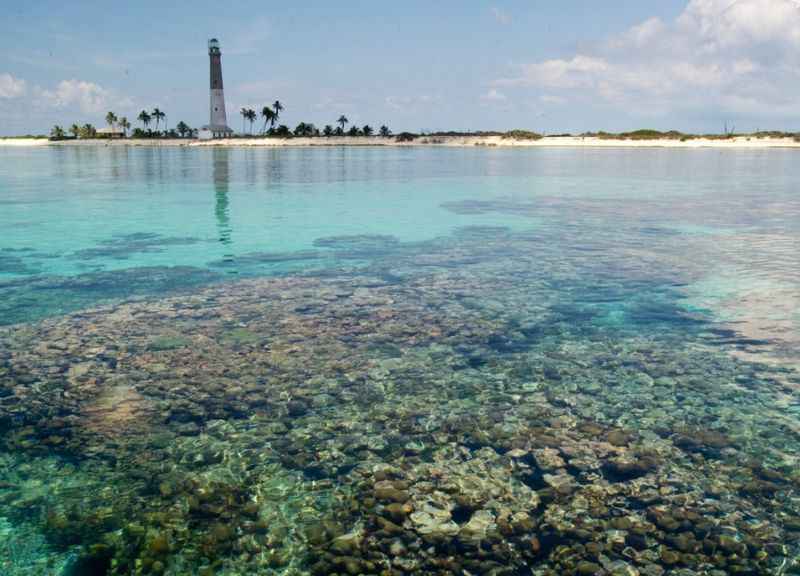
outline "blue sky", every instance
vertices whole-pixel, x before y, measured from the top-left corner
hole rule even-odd
[[[507,1],[455,0],[256,2],[62,2],[32,0],[6,8],[0,27],[5,42],[0,61],[0,135],[47,131],[54,123],[91,122],[100,126],[108,109],[134,119],[140,109],[165,109],[171,126],[181,119],[196,127],[208,121],[208,64],[205,41],[213,35],[221,40],[229,124],[241,130],[240,107],[258,108],[279,98],[286,107],[282,120],[292,126],[301,120],[323,125],[345,113],[354,123],[387,124],[396,131],[505,129],[524,128],[553,133],[650,127],[719,132],[726,121],[740,129],[800,129],[800,107],[792,100],[800,87],[800,0],[559,0],[511,0]]]

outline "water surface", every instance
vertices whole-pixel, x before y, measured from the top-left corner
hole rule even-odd
[[[800,171],[793,151],[370,148],[288,149],[69,147],[0,150],[0,347],[0,565],[9,574],[290,574],[369,573],[413,574],[788,574],[798,570],[800,462],[800,329]]]

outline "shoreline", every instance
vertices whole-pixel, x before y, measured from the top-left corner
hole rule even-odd
[[[214,147],[344,147],[481,147],[572,148],[670,148],[693,149],[699,148],[732,149],[800,148],[800,143],[791,138],[761,138],[750,136],[739,136],[728,139],[695,138],[686,140],[660,139],[642,140],[571,136],[546,136],[537,140],[507,138],[500,136],[421,136],[412,141],[399,143],[394,137],[364,137],[264,138],[256,137],[213,140],[157,139],[94,140],[76,140],[52,141],[42,138],[0,138],[0,146],[21,147],[48,146],[87,146]]]

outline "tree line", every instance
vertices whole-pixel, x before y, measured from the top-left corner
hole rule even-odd
[[[166,123],[166,113],[157,107],[151,111],[143,110],[138,114],[137,119],[143,127],[134,127],[131,136],[135,138],[188,138],[197,136],[197,131],[181,120],[173,129],[168,129]],[[90,139],[104,137],[111,137],[113,133],[99,133],[94,125],[88,123],[83,125],[73,124],[66,129],[60,125],[54,125],[50,132],[50,138],[54,140],[61,140],[69,138],[82,139]],[[122,136],[127,138],[132,125],[126,116],[118,117],[113,111],[109,111],[105,117],[106,123],[112,130],[116,128],[122,131]],[[150,124],[155,120],[155,130],[151,129]],[[163,120],[165,129],[160,130],[160,125]]]
[[[325,125],[321,130],[312,123],[300,122],[293,130],[284,124],[276,125],[284,108],[280,101],[275,101],[272,106],[264,106],[259,114],[264,122],[263,126],[260,132],[261,136],[288,137],[294,136],[298,137],[371,136],[376,133],[372,126],[367,124],[360,127],[352,124],[349,129],[345,128],[349,122],[348,118],[342,114],[337,120],[335,128],[332,124]],[[259,116],[255,109],[243,107],[240,111],[242,119],[242,134],[245,134],[245,122],[249,122],[250,129],[248,134],[253,135],[253,124],[258,120]],[[381,137],[390,137],[392,133],[388,126],[382,125],[377,132]]]
[[[331,137],[335,136],[368,137],[378,134],[383,137],[390,137],[392,133],[388,126],[382,125],[377,131],[368,124],[362,126],[350,125],[350,120],[343,114],[334,123],[326,125],[321,129],[312,123],[300,122],[293,130],[284,124],[279,124],[280,115],[285,106],[277,99],[272,105],[264,106],[258,114],[254,109],[244,107],[239,111],[242,118],[242,134],[245,134],[245,123],[249,123],[249,134],[253,136],[253,127],[260,117],[263,121],[260,135],[284,138],[293,137]],[[196,138],[199,131],[180,120],[172,130],[167,127],[167,114],[156,106],[152,111],[142,110],[136,119],[141,123],[141,127],[133,127],[131,135],[134,138]],[[106,124],[112,129],[112,133],[99,133],[93,125],[88,123],[81,126],[74,124],[67,129],[59,125],[53,127],[50,134],[51,139],[58,140],[69,138],[87,139],[114,136],[113,129],[117,128],[122,131],[122,137],[127,138],[132,126],[126,116],[120,117],[110,110],[105,117]]]
[[[197,136],[197,129],[192,128],[183,121],[179,121],[176,125],[174,129],[168,129],[166,121],[167,115],[157,107],[150,112],[143,110],[138,114],[137,119],[142,124],[142,128],[134,128],[132,135],[135,138],[157,138],[161,137],[174,138],[178,137],[183,138],[189,138]],[[150,124],[155,120],[155,130],[150,129]],[[164,123],[164,131],[159,130],[162,120]],[[108,114],[106,118],[107,123],[110,123]],[[127,130],[124,135],[127,137]]]

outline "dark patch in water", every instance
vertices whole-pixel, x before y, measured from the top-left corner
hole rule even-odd
[[[111,558],[107,556],[83,556],[66,565],[60,576],[104,576],[110,572],[111,568]]]
[[[451,513],[452,520],[459,525],[463,525],[469,522],[473,514],[473,510],[468,507],[464,506],[456,506]]]
[[[771,344],[771,342],[767,340],[746,338],[733,338],[729,339],[718,340],[716,344],[725,345],[748,346],[767,346]]]
[[[191,245],[200,242],[198,238],[182,237],[166,237],[153,233],[135,233],[116,237],[101,242],[94,248],[79,250],[67,257],[71,259],[82,260],[91,260],[101,258],[111,258],[117,260],[124,260],[137,253],[155,253],[162,252],[166,246]]]
[[[494,239],[506,237],[511,233],[510,228],[502,226],[483,226],[476,225],[470,226],[461,227],[455,230],[453,235],[460,238],[467,239]]]
[[[335,236],[328,236],[314,240],[314,246],[321,248],[330,248],[334,250],[344,250],[349,252],[390,250],[395,248],[401,243],[397,238],[383,234],[353,234],[355,235]]]
[[[677,230],[663,227],[652,226],[650,227],[643,227],[638,229],[638,233],[643,235],[652,236],[680,236],[681,232]]]
[[[630,309],[627,314],[627,319],[631,322],[639,325],[668,324],[676,326],[697,327],[705,326],[704,322],[695,318],[688,316],[672,303],[651,302],[646,304],[640,303]]]
[[[70,277],[49,276],[0,282],[0,326],[28,321],[56,314],[67,313],[110,300],[135,296],[166,295],[185,289],[220,281],[224,276],[208,270],[184,266],[180,267],[146,267],[112,271],[92,272]]]
[[[401,348],[391,343],[377,343],[368,347],[369,351],[385,358],[400,358],[403,356],[403,352]]]
[[[388,256],[399,252],[403,246],[398,239],[392,236],[377,234],[358,234],[350,236],[330,236],[314,240],[314,247],[333,251],[334,256],[340,260],[350,260],[369,259]]]
[[[531,342],[527,340],[517,339],[511,338],[505,334],[491,334],[486,341],[488,347],[497,352],[503,354],[521,352],[528,350],[531,346]]]
[[[244,265],[254,265],[279,263],[320,259],[325,256],[318,251],[309,250],[301,251],[292,252],[254,252],[213,261],[209,262],[208,266],[214,268],[220,268]]]
[[[7,253],[0,253],[0,274],[7,274],[30,275],[36,274],[40,272],[40,270],[32,267],[25,263],[23,259],[15,255]]]

